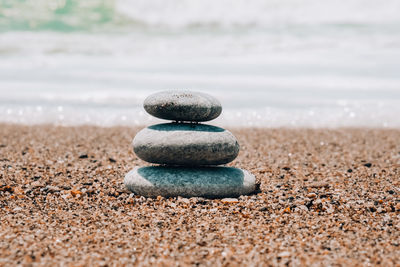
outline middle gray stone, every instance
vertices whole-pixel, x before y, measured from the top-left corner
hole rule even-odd
[[[239,152],[239,144],[233,134],[226,130],[221,128],[209,125],[201,124],[173,123],[167,123],[150,126],[140,131],[135,137],[132,143],[134,151],[138,157],[147,162],[161,164],[194,166],[195,165],[217,165],[229,163],[235,159]]]

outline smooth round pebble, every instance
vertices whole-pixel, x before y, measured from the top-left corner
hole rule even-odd
[[[219,101],[212,96],[204,93],[188,91],[165,91],[156,93],[146,98],[144,102],[144,109],[151,115],[163,119],[179,121],[196,121],[196,122],[213,120],[218,117],[222,111],[222,107]]]
[[[135,137],[132,143],[134,151],[139,158],[150,163],[177,165],[217,165],[229,163],[237,157],[240,148],[236,138],[232,133],[224,129],[210,125],[200,124],[173,123],[167,124],[159,124],[147,127],[139,132]]]
[[[136,194],[148,197],[154,197],[158,196],[171,197],[179,196],[186,197],[201,197],[214,198],[235,197],[252,193],[256,190],[255,176],[245,170],[231,167],[196,167],[192,168],[184,167],[156,166],[148,167],[137,167],[132,170],[125,176],[124,183],[127,188]]]

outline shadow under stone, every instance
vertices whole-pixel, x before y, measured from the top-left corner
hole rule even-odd
[[[225,129],[218,127],[210,125],[204,124],[183,123],[163,123],[165,124],[160,124],[149,126],[148,128],[153,130],[162,131],[192,131],[211,132],[221,132],[225,131]]]

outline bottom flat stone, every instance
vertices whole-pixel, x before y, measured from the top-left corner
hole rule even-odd
[[[205,197],[212,198],[233,197],[253,193],[256,189],[255,178],[252,174],[245,170],[231,167],[195,167],[191,168],[187,167],[152,166],[148,167],[137,167],[126,174],[124,181],[125,186],[131,191],[142,196],[153,197],[157,196],[172,197],[176,196],[189,197]]]

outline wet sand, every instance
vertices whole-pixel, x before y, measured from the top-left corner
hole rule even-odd
[[[324,265],[375,265],[390,266],[399,264],[400,254],[400,130],[370,129],[318,129],[230,129],[237,137],[241,146],[239,157],[229,165],[247,169],[255,174],[260,185],[260,192],[250,196],[242,196],[237,199],[214,200],[199,198],[146,198],[133,195],[124,188],[123,179],[126,172],[138,165],[148,165],[133,154],[130,143],[138,128],[122,128],[23,126],[0,124],[0,266],[28,265],[99,266],[129,265],[150,266],[199,265],[203,266]]]

